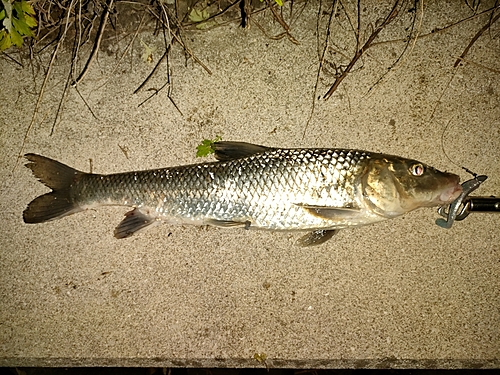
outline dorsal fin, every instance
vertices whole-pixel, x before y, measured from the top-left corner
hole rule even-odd
[[[249,143],[243,142],[222,141],[220,142],[216,142],[212,145],[215,151],[215,158],[220,161],[228,161],[248,157],[253,155],[258,154],[271,150],[272,148],[264,146],[257,145]]]

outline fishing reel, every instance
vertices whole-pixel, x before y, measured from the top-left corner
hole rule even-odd
[[[475,175],[473,179],[468,180],[461,184],[462,188],[462,192],[459,197],[447,206],[443,206],[439,207],[438,212],[444,219],[440,218],[436,220],[436,224],[441,227],[447,229],[451,228],[454,222],[463,220],[472,212],[500,212],[500,197],[469,196],[469,194],[478,189],[483,182],[487,179],[487,175]]]

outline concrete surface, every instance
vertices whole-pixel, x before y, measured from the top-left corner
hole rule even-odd
[[[435,226],[436,210],[423,209],[394,220],[359,229],[345,230],[321,247],[304,249],[293,246],[298,233],[261,232],[200,227],[160,226],[127,240],[116,240],[112,233],[127,208],[100,208],[41,225],[25,225],[21,213],[32,199],[48,190],[21,165],[13,171],[34,108],[49,55],[30,66],[25,58],[24,70],[4,57],[0,61],[1,103],[1,185],[0,210],[4,228],[1,235],[0,268],[0,366],[91,365],[150,366],[389,367],[500,367],[500,214],[474,214],[448,231]],[[117,43],[112,35],[79,90],[98,119],[94,118],[76,91],[71,89],[53,137],[49,133],[67,73],[69,56],[58,58],[37,119],[26,140],[25,151],[43,154],[88,172],[91,158],[94,172],[103,173],[194,163],[195,146],[203,139],[221,135],[227,140],[239,140],[283,147],[352,147],[410,157],[471,178],[442,154],[441,139],[451,160],[490,177],[478,193],[500,196],[500,82],[500,21],[478,39],[459,68],[452,68],[456,59],[492,14],[484,14],[418,40],[377,86],[367,92],[405,49],[402,40],[379,44],[370,48],[329,101],[319,100],[306,131],[313,96],[322,96],[333,82],[332,64],[346,64],[354,52],[354,36],[343,11],[333,25],[327,66],[313,94],[319,60],[316,34],[317,2],[310,2],[291,24],[292,34],[301,44],[267,38],[255,24],[247,31],[234,24],[210,30],[185,32],[186,43],[213,72],[210,76],[197,64],[187,60],[177,44],[169,60],[173,84],[172,96],[182,113],[173,108],[164,91],[144,105],[137,107],[152,91],[131,94],[153,68],[141,59],[143,49],[138,41],[116,71],[117,56],[130,39]],[[419,2],[417,26],[423,35],[473,15],[464,1],[448,2]],[[378,18],[389,12],[390,4],[370,0],[361,12],[361,37],[366,40]],[[408,34],[413,13],[406,10],[375,41],[403,39]],[[262,13],[255,17],[271,36],[281,32],[278,24]],[[149,32],[139,35],[145,43],[156,46],[155,63],[161,54],[162,40]],[[146,88],[160,87],[166,80],[165,65]],[[324,40],[326,15],[322,16],[320,41]],[[480,11],[491,7],[495,1],[482,1]],[[355,21],[355,5],[344,2]],[[294,14],[298,14],[304,3],[295,3]],[[425,6],[420,28],[421,4]]]

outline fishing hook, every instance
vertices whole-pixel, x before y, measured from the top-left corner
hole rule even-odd
[[[454,221],[459,221],[465,219],[471,211],[482,212],[500,212],[500,198],[492,197],[469,197],[469,194],[479,188],[480,185],[487,179],[487,175],[480,175],[462,183],[462,192],[458,198],[447,207],[443,206],[438,209],[438,213],[442,216],[446,218],[446,220],[440,218],[436,220],[436,224],[441,227],[449,229],[453,225]]]

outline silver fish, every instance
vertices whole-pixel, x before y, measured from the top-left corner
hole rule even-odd
[[[429,207],[448,204],[460,195],[462,189],[457,175],[439,171],[420,162],[395,156],[348,149],[279,149],[238,142],[218,142],[213,145],[217,161],[159,169],[103,175],[82,172],[51,159],[35,154],[27,154],[28,166],[36,177],[53,191],[33,199],[22,215],[26,223],[39,223],[56,219],[87,209],[104,205],[120,205],[133,207],[114,231],[115,238],[125,238],[160,221],[175,224],[215,225],[221,227],[240,227],[248,229],[287,230],[305,230],[312,231],[298,241],[301,246],[317,245],[329,239],[338,229],[369,224],[396,217],[420,207]]]

